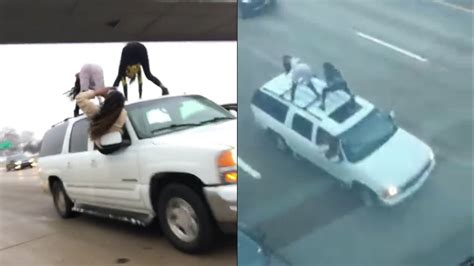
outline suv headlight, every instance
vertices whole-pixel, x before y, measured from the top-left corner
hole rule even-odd
[[[232,150],[227,150],[221,153],[217,159],[217,163],[221,177],[225,183],[233,184],[237,183],[238,178],[237,175],[237,157],[235,149],[230,149]]]
[[[384,195],[387,198],[393,197],[398,194],[398,188],[395,186],[390,186],[385,190]]]

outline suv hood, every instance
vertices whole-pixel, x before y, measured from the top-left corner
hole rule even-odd
[[[382,146],[372,154],[363,160],[357,163],[359,171],[363,176],[364,179],[369,179],[373,182],[385,187],[392,185],[399,186],[405,183],[419,173],[430,160],[434,156],[432,151],[427,145],[417,138],[404,130],[399,128],[395,134]]]
[[[185,129],[154,137],[152,140],[154,144],[164,143],[168,144],[172,143],[187,146],[197,146],[195,145],[204,146],[216,145],[223,146],[230,146],[236,149],[237,139],[237,123],[235,118],[234,120],[223,121]]]

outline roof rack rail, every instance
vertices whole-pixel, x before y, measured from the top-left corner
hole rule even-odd
[[[65,118],[64,120],[53,125],[50,127],[52,128],[69,120],[73,118],[74,117],[67,117],[69,118]]]
[[[319,96],[315,96],[315,97],[309,104],[304,107],[301,107],[295,104],[292,105],[303,110],[308,114],[321,121],[322,121],[322,118],[319,116],[313,113],[308,111],[307,108],[308,108],[316,102]],[[263,90],[264,90],[271,93],[276,96],[285,101],[292,103],[292,102],[288,100],[283,97],[287,92],[291,90],[291,88],[280,94],[277,93],[264,87],[263,86]]]

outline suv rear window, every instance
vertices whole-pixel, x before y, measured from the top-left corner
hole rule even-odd
[[[63,124],[55,126],[45,133],[42,143],[40,152],[39,157],[42,157],[54,155],[61,153],[65,135],[67,129],[68,123],[63,123]]]
[[[284,104],[275,99],[259,90],[257,90],[252,99],[252,103],[263,111],[282,123],[284,122],[289,108]]]

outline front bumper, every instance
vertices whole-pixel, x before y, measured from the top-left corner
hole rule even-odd
[[[393,206],[398,204],[411,196],[417,191],[420,189],[420,188],[425,182],[433,170],[437,162],[433,159],[429,167],[415,184],[393,197],[386,199],[388,198],[380,198],[382,205],[389,206]]]
[[[215,219],[219,224],[224,225],[236,225],[237,221],[237,185],[235,184],[233,185],[226,185],[207,187],[204,188],[204,193]],[[234,232],[234,229],[230,230]]]

